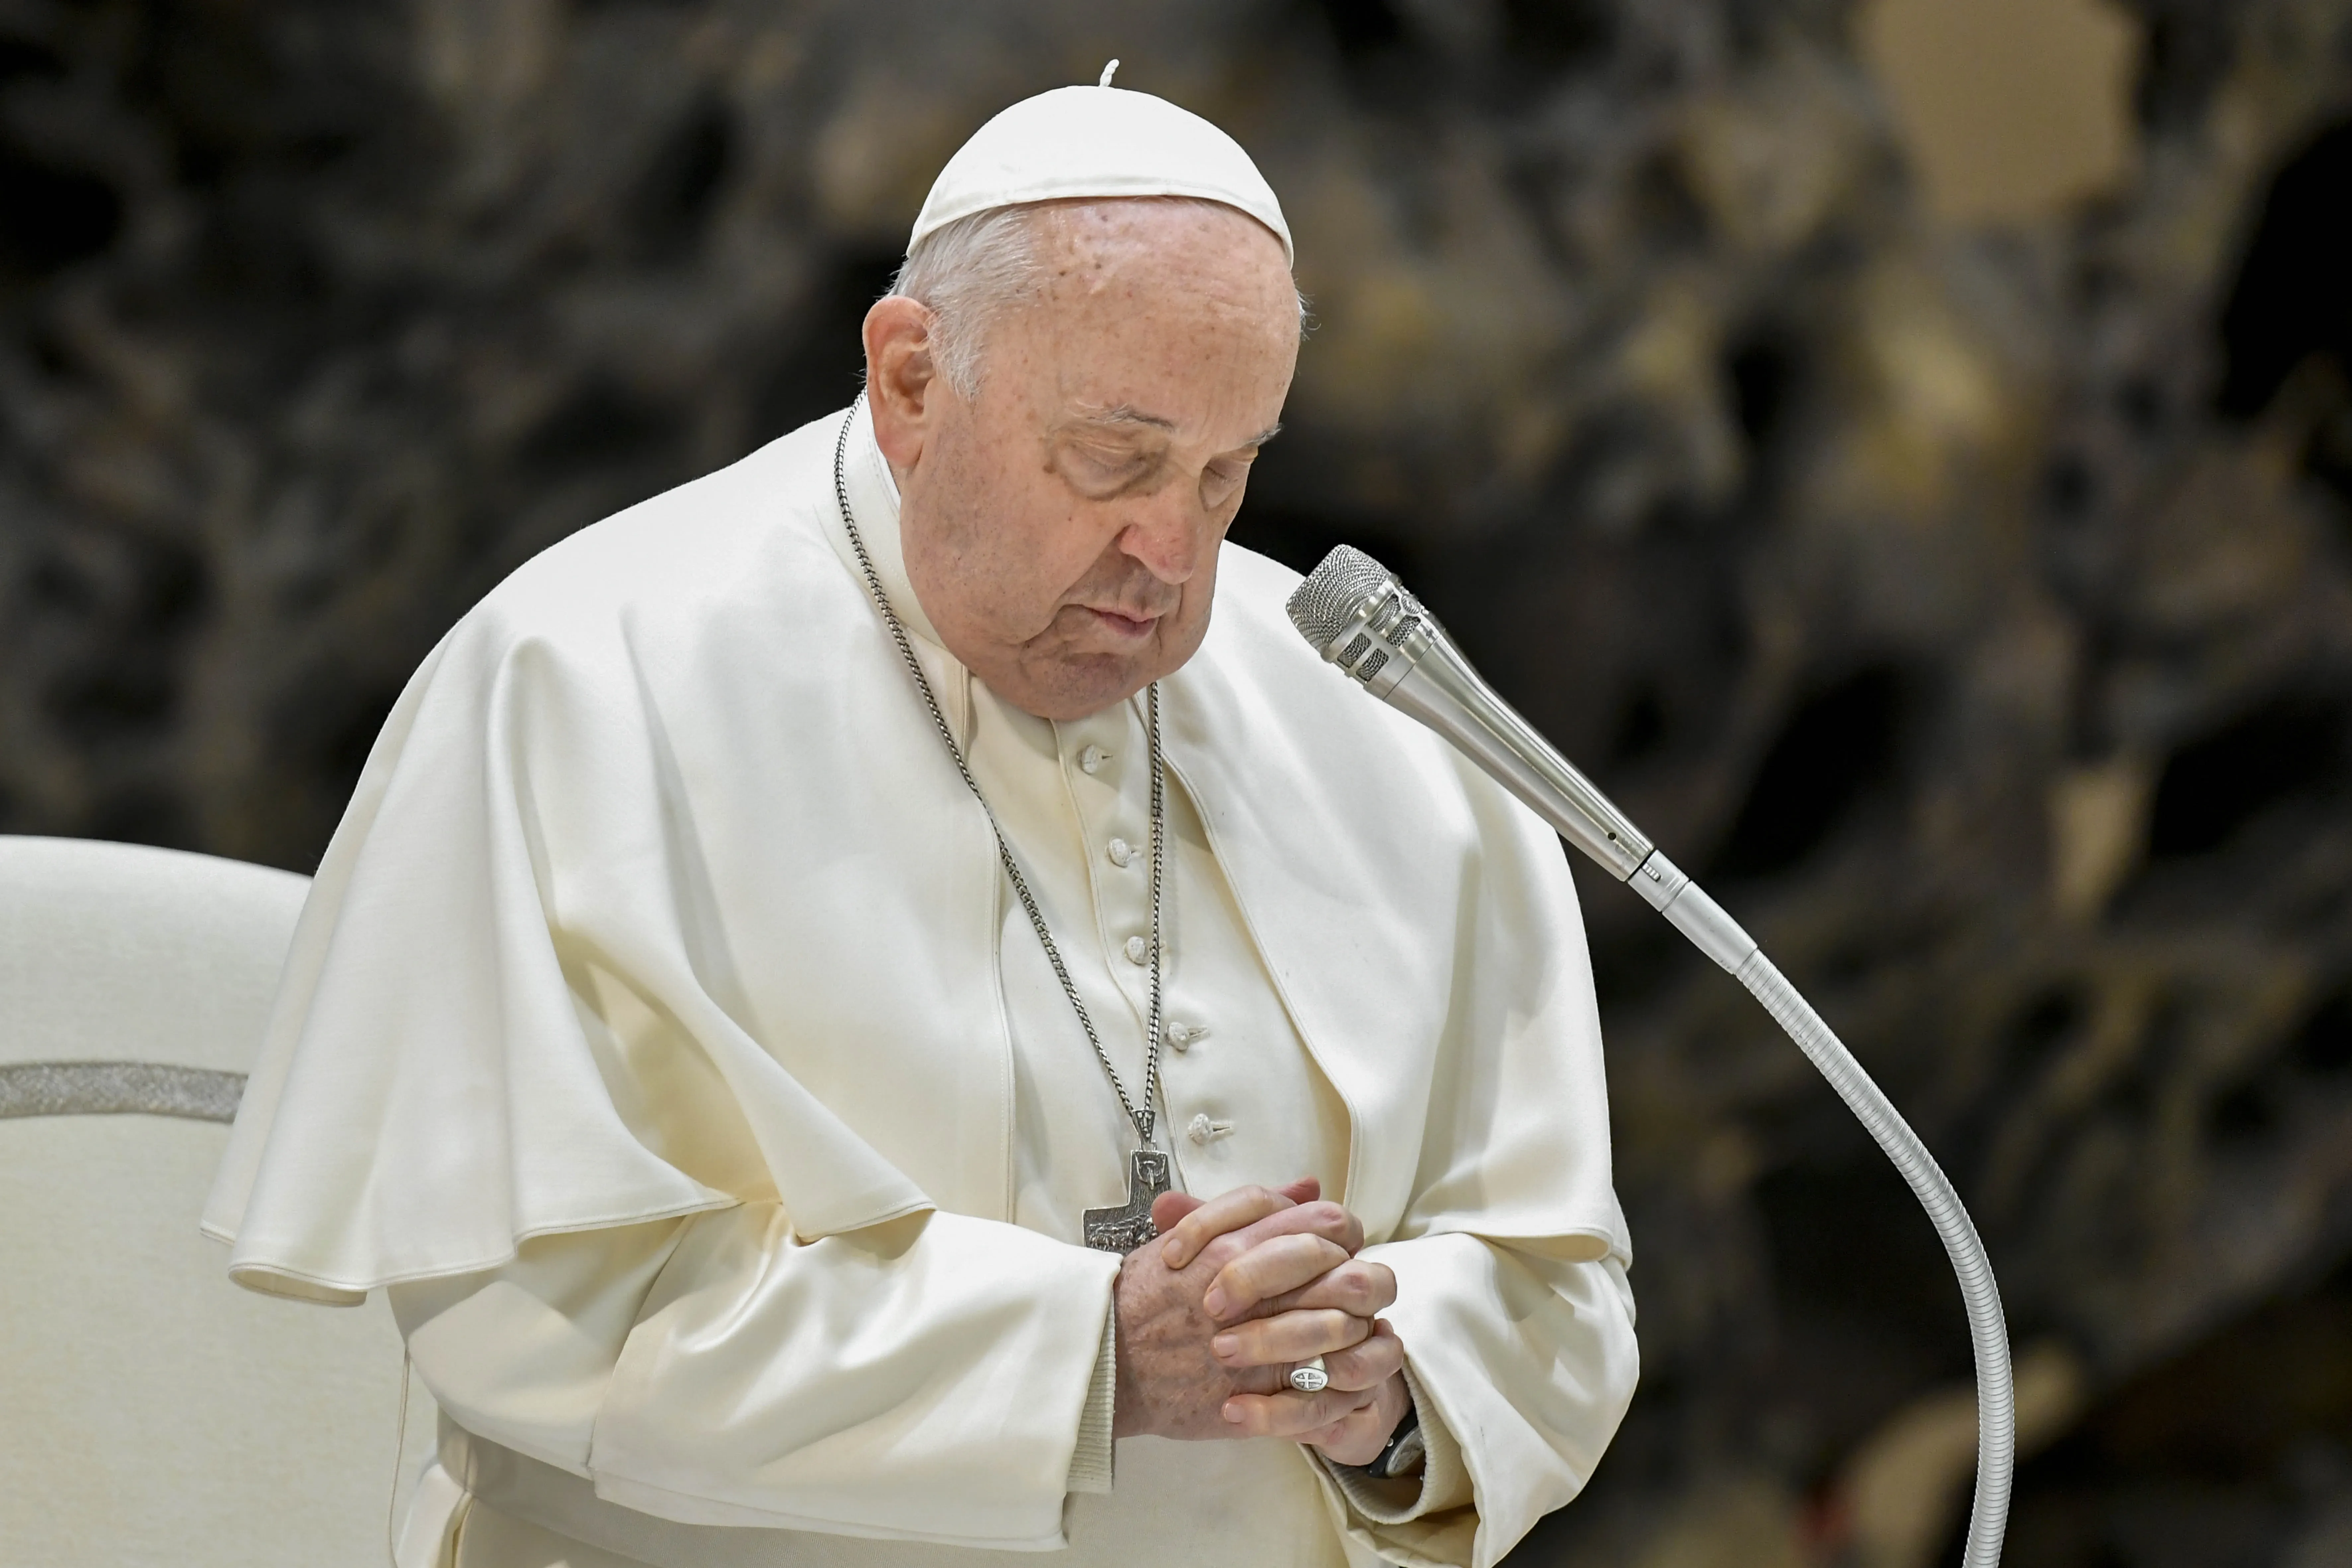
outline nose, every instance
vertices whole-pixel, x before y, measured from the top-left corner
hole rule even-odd
[[[1118,538],[1118,548],[1165,584],[1181,586],[1198,570],[1210,541],[1213,521],[1181,486],[1171,485],[1140,501]]]

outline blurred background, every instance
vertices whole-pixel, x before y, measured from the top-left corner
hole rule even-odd
[[[441,632],[507,571],[568,531],[844,405],[856,388],[856,328],[944,157],[1004,103],[1101,70],[1214,118],[1255,153],[1286,205],[1316,319],[1282,437],[1262,461],[1235,537],[1303,568],[1341,539],[1371,549],[1422,591],[1498,685],[1744,919],[1906,1108],[1957,1179],[1992,1248],[2019,1346],[2023,1458],[2008,1561],[2021,1568],[2341,1568],[2352,1542],[2352,0],[405,0],[0,1],[0,831],[133,839],[310,870],[395,691]],[[1974,1432],[1962,1312],[1939,1247],[1896,1176],[1761,1012],[1633,899],[1580,866],[1609,1037],[1620,1183],[1635,1234],[1645,1383],[1594,1485],[1513,1556],[1529,1568],[1917,1568],[1957,1560]]]

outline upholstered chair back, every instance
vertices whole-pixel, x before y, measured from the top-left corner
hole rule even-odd
[[[259,1297],[227,1281],[225,1251],[196,1228],[307,885],[300,876],[212,858],[121,844],[0,836],[0,1560],[15,1568],[357,1568],[383,1563],[402,1366],[399,1342],[381,1299],[347,1311]]]

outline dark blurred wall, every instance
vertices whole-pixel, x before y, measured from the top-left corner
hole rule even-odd
[[[939,163],[994,109],[1125,58],[1119,80],[1210,114],[1256,153],[1292,217],[1318,324],[1236,536],[1302,567],[1344,537],[1403,570],[1515,700],[1757,931],[1941,1152],[1991,1245],[2025,1363],[2030,1440],[2011,1563],[2093,1568],[2352,1562],[2352,0],[2141,0],[2130,6],[2129,165],[2096,191],[1998,221],[1939,207],[1846,5],[1824,0],[938,0],[894,5],[692,0],[190,0],[149,5],[0,0],[0,830],[130,837],[309,869],[395,691],[435,639],[503,573],[566,532],[844,405],[856,387],[856,329]],[[1619,889],[1586,877],[1646,1360],[1643,1395],[1593,1488],[1514,1561],[1583,1564],[1928,1563],[1951,1552],[1967,1476],[1966,1338],[1948,1271],[1902,1185],[1761,1013]]]

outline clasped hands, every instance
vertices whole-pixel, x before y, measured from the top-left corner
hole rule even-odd
[[[1339,1204],[1319,1201],[1319,1184],[1310,1177],[1281,1189],[1240,1187],[1206,1202],[1181,1194],[1162,1194],[1152,1207],[1160,1236],[1127,1257],[1118,1280],[1116,1433],[1187,1438],[1286,1436],[1317,1448],[1334,1462],[1360,1466],[1377,1457],[1411,1404],[1402,1378],[1403,1349],[1392,1326],[1376,1315],[1396,1300],[1395,1277],[1386,1266],[1356,1258],[1363,1244],[1362,1225]],[[1287,1373],[1318,1354],[1323,1356],[1329,1384],[1314,1394],[1290,1389]]]

